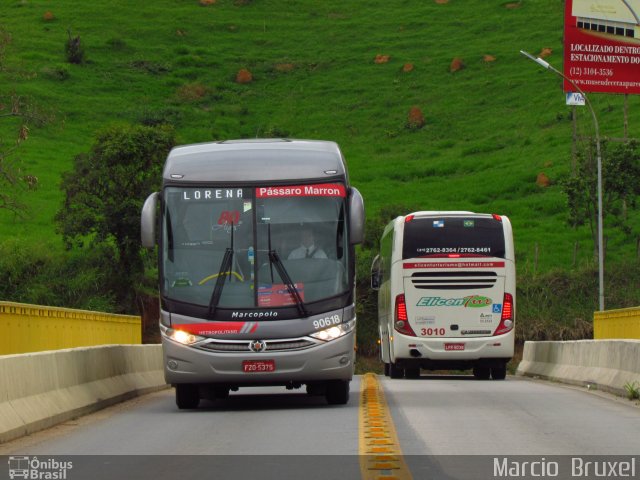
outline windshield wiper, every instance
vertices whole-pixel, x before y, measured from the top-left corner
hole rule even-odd
[[[299,294],[277,252],[272,248],[271,235],[271,226],[269,223],[268,228],[268,255],[270,262],[269,262],[271,273],[271,282],[274,283],[273,272],[273,266],[275,265],[277,271],[280,277],[284,282],[290,294],[295,301],[300,315],[303,317],[308,317],[309,315]]]
[[[275,250],[269,250],[269,255],[270,263],[275,266],[279,275],[284,282],[290,294],[294,298],[299,312],[302,317],[308,317],[309,315],[299,294],[299,293],[291,279],[278,254]]]
[[[211,295],[209,305],[209,314],[212,315],[214,314],[220,299],[226,278],[227,274],[230,277],[233,258],[234,235],[233,222],[231,224],[231,245],[226,248],[217,276],[216,283]]]

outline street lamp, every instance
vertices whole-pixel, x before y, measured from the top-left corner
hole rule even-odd
[[[597,159],[597,182],[598,214],[597,224],[598,234],[598,258],[599,280],[599,310],[604,311],[604,266],[603,243],[602,182],[602,166],[600,138],[598,121],[594,110],[588,98],[582,90],[576,85],[574,81],[566,76],[547,62],[539,57],[535,57],[527,52],[520,50],[520,53],[538,64],[544,68],[551,71],[567,81],[581,94],[590,110],[593,119],[596,139]]]

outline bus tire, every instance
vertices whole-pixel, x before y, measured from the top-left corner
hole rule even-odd
[[[389,374],[390,378],[395,379],[403,378],[404,376],[404,370],[402,367],[398,367],[395,363],[390,363],[389,366]]]
[[[384,375],[388,377],[390,374],[390,364],[388,363],[384,363]]]
[[[410,368],[405,368],[405,378],[410,379],[416,379],[420,378],[420,367],[412,367]]]
[[[499,367],[492,367],[491,370],[491,376],[493,380],[504,380],[506,377],[506,365],[503,365]]]
[[[478,380],[487,380],[490,378],[491,374],[491,369],[488,367],[474,367],[473,369],[473,373],[474,377]]]
[[[200,401],[199,390],[197,385],[191,384],[177,384],[175,388],[176,388],[175,396],[176,400],[176,404],[179,409],[194,409],[198,407]]]
[[[331,405],[343,405],[347,403],[349,399],[349,381],[343,380],[335,380],[333,381],[329,381],[326,386],[326,398],[327,402]]]

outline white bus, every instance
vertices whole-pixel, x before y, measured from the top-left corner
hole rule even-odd
[[[166,382],[176,387],[176,402],[179,409],[196,408],[202,398],[226,398],[230,391],[246,386],[281,385],[294,389],[305,385],[309,394],[325,395],[329,404],[345,404],[349,397],[349,384],[354,372],[355,325],[354,288],[355,265],[354,245],[363,241],[364,207],[360,193],[349,184],[345,162],[338,145],[332,142],[277,139],[228,141],[181,146],[171,150],[164,166],[162,192],[151,194],[143,206],[141,222],[142,245],[149,248],[159,244],[160,316]]]
[[[378,315],[381,359],[385,366],[385,374],[395,378],[416,378],[421,370],[459,370],[472,369],[475,378],[500,380],[506,377],[506,366],[514,352],[514,337],[516,289],[515,255],[511,223],[506,216],[457,211],[423,211],[396,218],[387,225],[380,240],[380,250],[373,262],[371,276],[372,289],[378,290]]]

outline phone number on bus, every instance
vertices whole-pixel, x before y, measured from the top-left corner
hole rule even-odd
[[[481,253],[486,254],[491,253],[491,247],[425,247],[416,249],[416,252],[428,254],[435,253]]]

